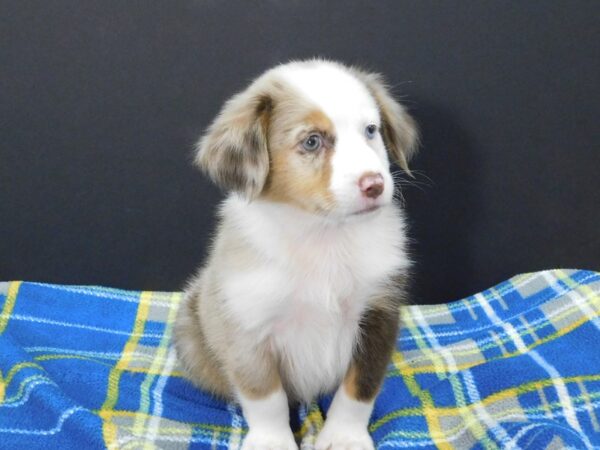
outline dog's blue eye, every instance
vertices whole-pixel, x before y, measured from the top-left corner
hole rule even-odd
[[[372,139],[376,136],[377,130],[377,126],[373,124],[371,124],[367,126],[365,130],[365,134],[368,139]]]
[[[302,142],[303,147],[306,151],[313,152],[317,150],[321,147],[322,143],[322,137],[316,134],[312,134],[314,135],[311,135]]]

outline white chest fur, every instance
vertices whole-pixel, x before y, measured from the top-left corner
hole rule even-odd
[[[309,400],[319,393],[335,389],[347,369],[357,337],[358,321],[369,301],[378,291],[389,276],[408,265],[404,250],[404,228],[400,212],[393,207],[387,207],[368,216],[340,224],[317,222],[309,215],[285,206],[257,202],[249,204],[232,197],[224,206],[223,213],[225,226],[231,233],[240,233],[258,256],[251,265],[235,265],[235,270],[224,272],[221,280],[228,312],[245,332],[255,335],[257,341],[268,340],[279,357],[282,374],[299,398]]]

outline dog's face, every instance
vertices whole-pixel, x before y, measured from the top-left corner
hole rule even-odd
[[[389,154],[408,172],[407,161],[414,149],[417,137],[415,125],[399,103],[393,100],[378,75],[347,68],[339,64],[321,61],[288,63],[269,71],[252,83],[248,89],[230,99],[198,144],[197,162],[217,184],[226,189],[236,191],[250,199],[258,198],[290,204],[315,214],[337,218],[366,215],[391,202],[394,187],[389,168]]]

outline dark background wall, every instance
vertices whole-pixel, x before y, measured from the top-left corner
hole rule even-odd
[[[413,162],[419,185],[404,188],[416,263],[415,301],[426,303],[448,301],[479,290],[519,272],[557,267],[600,268],[600,53],[600,2],[594,1],[266,1],[49,1],[0,1],[0,278],[166,290],[177,289],[204,257],[220,194],[189,164],[192,145],[224,100],[261,72],[278,62],[318,55],[355,63],[383,72],[419,122],[423,137],[421,152]]]

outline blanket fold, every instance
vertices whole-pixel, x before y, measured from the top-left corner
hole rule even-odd
[[[402,312],[403,325],[382,391],[377,400],[369,427],[377,448],[468,449],[516,448],[529,449],[600,448],[600,273],[581,270],[552,270],[516,276],[474,296],[443,305],[406,307]],[[172,329],[181,293],[135,292],[100,287],[55,285],[15,281],[0,284],[0,449],[189,448],[238,449],[247,428],[238,406],[224,403],[195,388],[181,373],[171,342]],[[326,415],[330,397],[292,411],[292,425],[303,449],[310,449]]]

